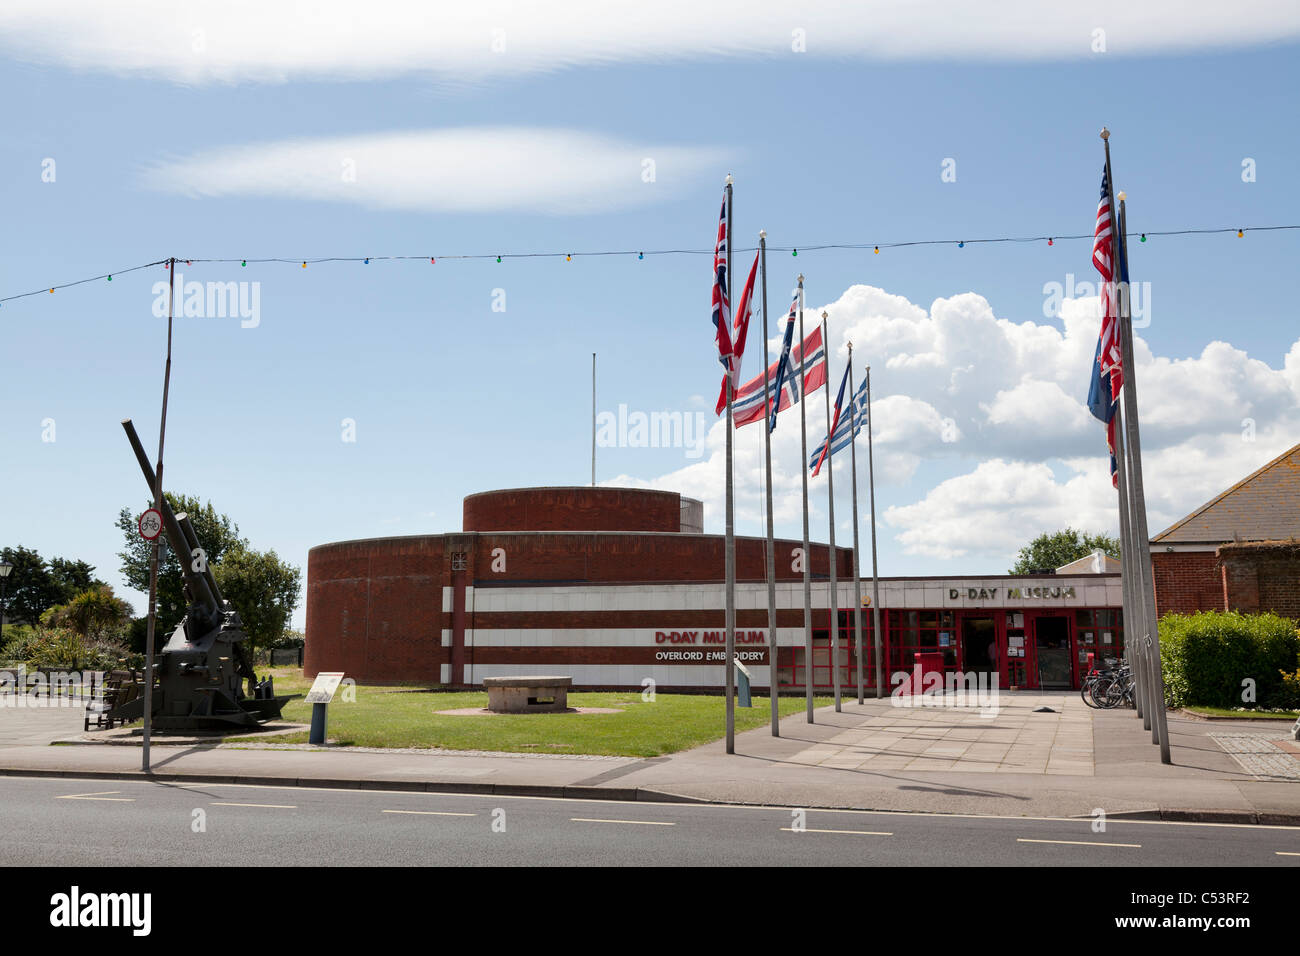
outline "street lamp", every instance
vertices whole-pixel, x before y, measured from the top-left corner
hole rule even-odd
[[[0,559],[0,649],[4,645],[3,635],[4,607],[4,593],[6,580],[15,565],[5,560]]]

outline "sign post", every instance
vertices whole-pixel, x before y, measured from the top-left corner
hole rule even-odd
[[[315,745],[323,745],[326,739],[327,717],[327,708],[344,677],[344,672],[319,672],[304,702],[312,704],[312,717],[308,743]]]

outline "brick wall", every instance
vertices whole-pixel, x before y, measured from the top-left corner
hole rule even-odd
[[[505,490],[480,493],[466,497],[463,504],[463,531],[470,532],[547,531],[615,531],[678,532],[681,525],[681,497],[677,493],[651,490],[592,487],[565,487]]]
[[[1271,611],[1286,617],[1300,619],[1300,555],[1293,550],[1263,549],[1256,550],[1248,547],[1232,546],[1221,550],[1220,555],[1229,607],[1246,612]]]
[[[1168,552],[1156,551],[1151,554],[1157,616],[1172,612],[1185,614],[1208,610],[1222,610],[1224,606],[1224,587],[1222,571],[1214,550],[1200,552]]]

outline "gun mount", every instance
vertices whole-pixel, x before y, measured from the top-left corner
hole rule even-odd
[[[161,649],[155,667],[156,686],[152,696],[153,728],[160,730],[184,730],[250,727],[280,717],[283,705],[295,695],[275,697],[271,676],[259,681],[242,647],[247,637],[237,610],[224,597],[205,559],[191,560],[191,556],[200,555],[200,544],[187,514],[174,515],[164,496],[160,507],[167,541],[179,560],[184,579],[187,613]],[[151,491],[155,485],[155,475],[130,419],[121,422]],[[120,722],[143,718],[143,695],[110,709],[105,716]]]

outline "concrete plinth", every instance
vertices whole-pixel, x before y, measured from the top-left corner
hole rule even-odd
[[[521,676],[485,678],[483,684],[488,693],[488,710],[499,713],[536,713],[565,712],[567,708],[567,693],[572,683],[572,678],[567,676]]]

